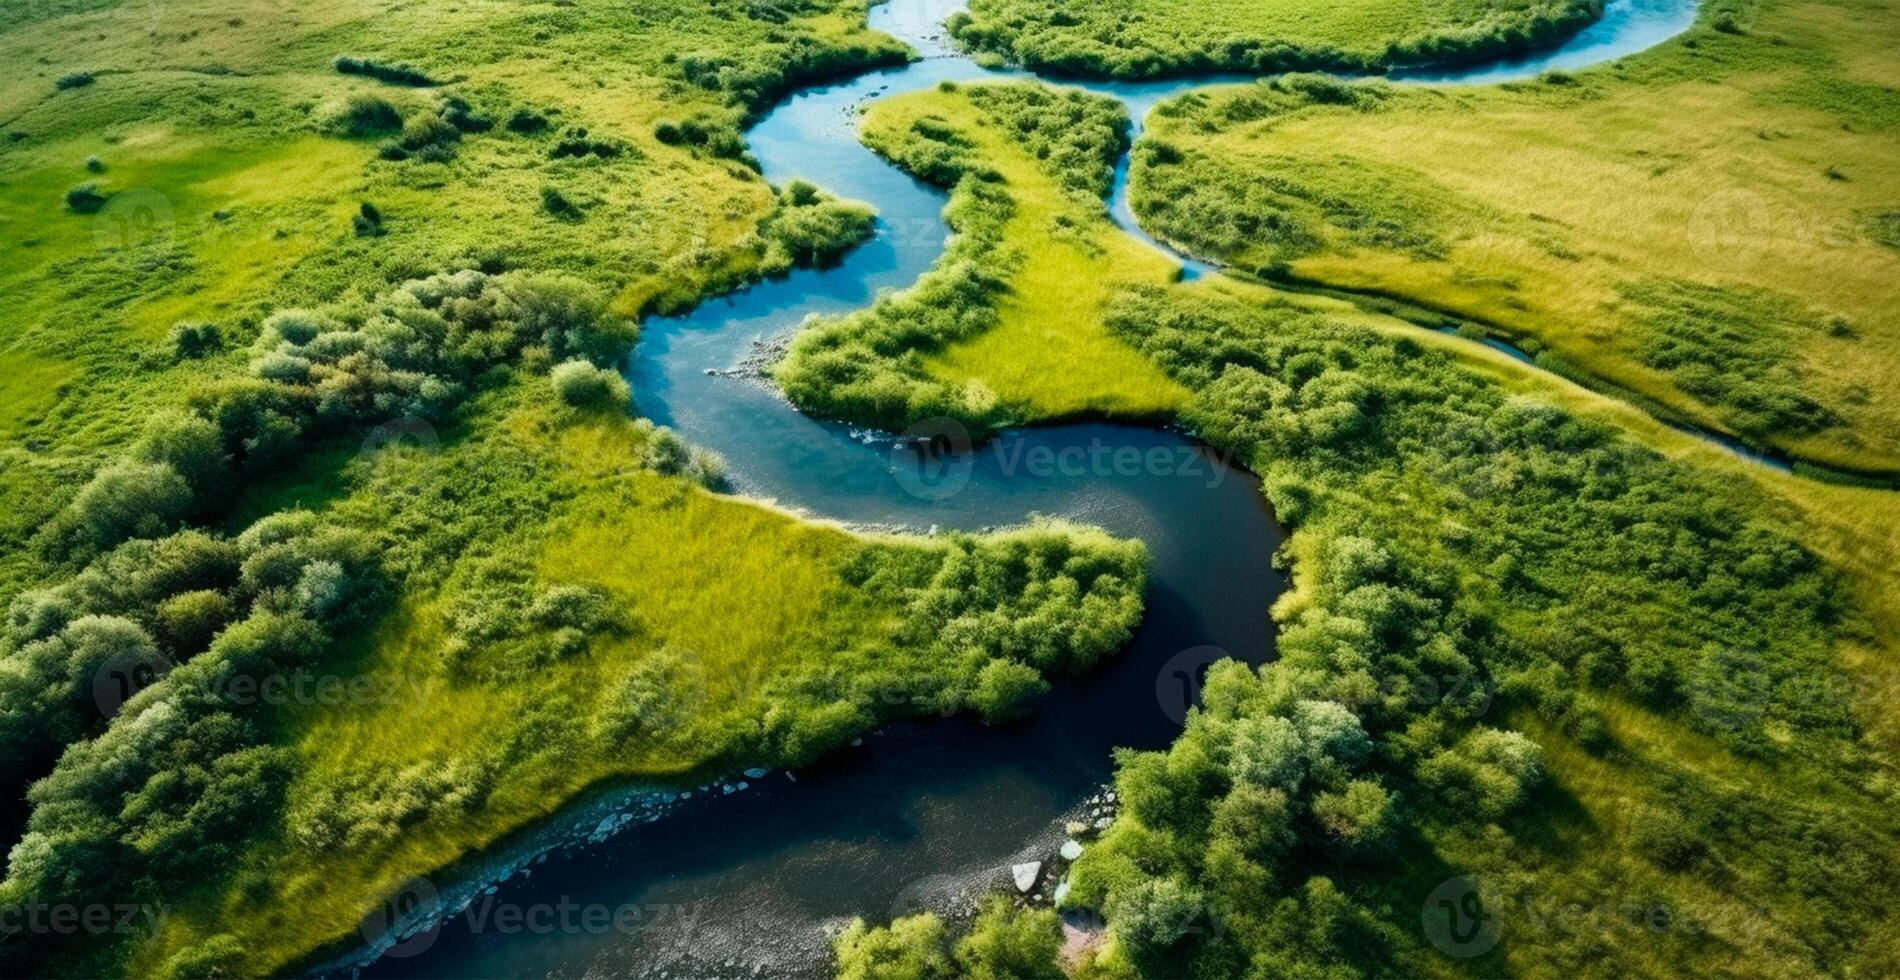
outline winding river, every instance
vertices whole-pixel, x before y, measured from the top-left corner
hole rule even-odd
[[[1059,685],[1027,722],[993,729],[957,717],[888,726],[810,769],[749,779],[743,792],[699,791],[656,821],[633,820],[612,833],[580,833],[511,867],[487,891],[488,905],[553,909],[552,929],[465,914],[454,916],[427,942],[364,966],[366,976],[769,976],[822,974],[827,964],[823,927],[860,913],[876,919],[925,907],[944,909],[1006,882],[1012,862],[1045,858],[1111,774],[1114,747],[1161,748],[1171,740],[1199,669],[1221,652],[1255,663],[1270,659],[1274,638],[1267,611],[1286,583],[1268,562],[1282,538],[1251,476],[1178,433],[1105,425],[1073,425],[1009,433],[947,466],[925,465],[889,439],[801,416],[776,392],[734,368],[811,315],[847,312],[915,281],[944,250],[943,195],[888,166],[856,141],[857,108],[869,100],[953,81],[1027,76],[987,70],[951,51],[940,27],[956,0],[893,0],[872,10],[871,25],[911,43],[924,57],[914,64],[796,93],[749,133],[768,180],[810,179],[836,195],[870,202],[879,210],[878,236],[831,270],[801,272],[707,304],[686,317],[649,322],[629,371],[641,412],[727,457],[736,489],[812,516],[857,524],[981,529],[1050,514],[1088,522],[1147,541],[1155,560],[1148,614],[1130,647],[1098,672]],[[1695,0],[1612,0],[1602,20],[1557,48],[1509,60],[1395,73],[1394,79],[1432,83],[1491,82],[1604,61],[1646,48],[1687,28]],[[1155,102],[1217,79],[1085,86],[1126,103],[1137,126]],[[1110,208],[1124,229],[1145,239],[1128,208],[1125,159]],[[1210,274],[1212,267],[1183,258],[1185,276]],[[611,924],[587,917],[591,908],[614,912]]]

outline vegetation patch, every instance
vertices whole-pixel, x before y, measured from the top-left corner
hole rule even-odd
[[[1578,30],[1602,15],[1599,0],[1457,0],[1428,4],[1365,0],[1330,4],[1321,9],[1288,0],[1212,0],[1189,4],[1150,0],[1108,5],[1077,0],[973,0],[967,13],[954,14],[949,24],[956,39],[967,47],[1015,61],[1036,70],[1083,76],[1140,79],[1222,72],[1268,74],[1292,71],[1370,72],[1396,66],[1475,59],[1548,44]]]
[[[1635,320],[1644,332],[1643,361],[1668,373],[1682,390],[1724,410],[1725,421],[1736,431],[1759,439],[1776,434],[1807,434],[1833,425],[1835,417],[1808,394],[1793,353],[1803,344],[1824,335],[1827,326],[1792,299],[1756,290],[1715,288],[1690,282],[1651,280],[1625,284],[1622,295],[1645,310]]]
[[[1900,350],[1892,284],[1900,274],[1900,254],[1884,243],[1879,216],[1892,208],[1890,161],[1900,149],[1900,129],[1863,77],[1892,68],[1892,51],[1844,24],[1833,7],[1792,0],[1704,3],[1698,24],[1681,38],[1617,63],[1546,79],[1489,87],[1412,87],[1289,79],[1193,92],[1157,106],[1133,164],[1133,204],[1145,225],[1185,248],[1253,272],[1404,301],[1469,322],[1564,365],[1567,371],[1636,392],[1680,417],[1840,469],[1885,473],[1900,465],[1900,405],[1889,398]],[[1708,336],[1659,346],[1657,306],[1630,300],[1630,290],[1653,292],[1657,279],[1671,282],[1719,321],[1678,329]],[[1681,367],[1715,356],[1686,354],[1683,343],[1721,346],[1751,378],[1712,365],[1720,381]],[[1894,20],[1891,4],[1854,3],[1853,21],[1877,26]],[[1819,331],[1791,327],[1790,316],[1831,325]]]
[[[954,418],[980,432],[1015,422],[1090,414],[1153,418],[1170,411],[1181,395],[1177,387],[1100,326],[1114,281],[1167,281],[1173,263],[1119,234],[1108,221],[1102,201],[1125,141],[1126,119],[1114,101],[1033,84],[947,87],[879,103],[865,122],[864,138],[877,152],[912,174],[952,190],[945,216],[957,233],[943,258],[913,289],[879,299],[870,309],[813,325],[798,336],[775,375],[795,403],[814,412],[895,429],[932,417]]]

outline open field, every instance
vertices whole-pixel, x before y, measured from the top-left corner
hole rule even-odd
[[[1015,61],[1039,71],[1097,77],[1144,78],[1224,71],[1263,74],[1293,70],[1373,71],[1392,66],[1476,58],[1546,43],[1581,28],[1601,14],[1601,4],[1591,0],[1424,0],[1357,0],[1320,4],[1281,0],[1208,0],[1192,3],[1146,0],[1109,4],[1072,0],[972,0],[969,13],[952,21],[953,34],[966,46]]]
[[[1135,205],[1146,226],[1192,250],[1266,275],[1397,297],[1479,323],[1569,370],[1624,386],[1700,423],[1840,469],[1890,472],[1900,467],[1900,405],[1890,397],[1900,359],[1900,255],[1887,231],[1900,179],[1900,115],[1889,87],[1899,17],[1889,3],[1766,3],[1711,5],[1689,35],[1617,64],[1525,84],[1478,88],[1345,87],[1317,80],[1212,90],[1160,107],[1135,173]]]

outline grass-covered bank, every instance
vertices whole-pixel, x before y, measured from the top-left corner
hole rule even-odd
[[[1068,968],[1084,976],[1476,975],[1621,972],[1880,973],[1895,969],[1891,908],[1900,840],[1891,775],[1896,542],[1881,492],[1815,484],[1750,466],[1628,407],[1515,364],[1482,346],[1321,299],[1291,296],[1217,277],[1199,285],[1131,284],[1114,291],[1094,325],[1142,353],[1190,393],[1179,417],[1202,437],[1242,454],[1292,535],[1287,551],[1298,589],[1276,609],[1283,660],[1256,673],[1232,664],[1217,671],[1186,733],[1171,750],[1120,759],[1121,820],[1075,864],[1067,903],[1105,913],[1110,942]],[[948,976],[1013,950],[1033,973],[1048,971],[1052,922],[994,914],[955,943],[929,918],[852,928],[838,942],[844,974]],[[1439,898],[1493,915],[1496,942],[1461,940],[1424,920]],[[939,342],[894,335],[880,358],[920,364]],[[952,306],[919,289],[912,324]],[[963,179],[966,192],[1007,191],[1015,181]],[[916,127],[905,145],[960,144]],[[1000,253],[1041,241],[997,232]]]
[[[951,34],[965,47],[1042,72],[1087,77],[1142,79],[1225,72],[1268,74],[1290,71],[1374,72],[1399,66],[1480,59],[1552,44],[1602,16],[1601,0],[1508,0],[1504,2],[1359,0],[1311,5],[1287,0],[1203,0],[1189,4],[1152,0],[1107,4],[1078,0],[971,0],[969,12],[952,17]]]
[[[1900,119],[1892,111],[1891,3],[1707,3],[1696,29],[1660,47],[1609,66],[1499,87],[1422,89],[1299,78],[1190,95],[1159,107],[1136,158],[1132,198],[1145,226],[1188,249],[1266,275],[1390,295],[1485,324],[1563,371],[1606,379],[1706,425],[1849,471],[1891,472],[1900,467],[1900,411],[1888,397],[1900,342],[1893,312],[1900,258],[1881,231],[1893,204]]]
[[[1882,973],[1894,968],[1890,909],[1900,845],[1892,782],[1892,531],[1851,532],[1842,507],[1879,521],[1854,490],[1756,474],[1625,407],[1508,366],[1468,361],[1456,340],[1422,343],[1409,328],[1269,301],[1258,291],[1216,283],[1125,294],[1110,322],[1196,391],[1183,416],[1203,437],[1243,452],[1287,527],[1297,590],[1277,608],[1282,660],[1256,673],[1232,664],[1216,671],[1184,736],[1166,753],[1130,754],[1118,763],[1123,816],[1074,866],[1067,903],[1105,913],[1111,941],[1070,972],[1087,976],[1276,976],[1309,971],[1418,975],[1538,975],[1563,972]],[[941,934],[916,923],[848,935],[839,952],[846,972],[870,962],[950,963]],[[1428,923],[1442,886],[1463,902],[1468,874],[1498,933],[1454,942]],[[1664,454],[1629,439],[1614,424],[1633,425]]]
[[[796,405],[819,414],[900,430],[922,419],[949,416],[984,431],[1010,424],[1082,417],[1152,420],[1170,416],[1184,395],[1180,387],[1104,329],[1103,318],[1117,284],[1166,282],[1175,274],[1174,262],[1113,229],[1104,206],[1116,162],[1126,146],[1127,115],[1115,101],[1078,92],[1017,84],[956,86],[884,100],[873,105],[861,124],[863,141],[895,165],[951,192],[945,214],[956,235],[940,262],[915,287],[882,298],[869,309],[815,324],[799,335],[775,374]]]
[[[41,3],[0,15],[0,45],[20,68],[1,81],[1,277],[15,313],[1,333],[0,715],[4,792],[31,806],[0,891],[10,923],[29,909],[163,908],[124,933],[15,931],[0,948],[4,972],[20,975],[269,975],[358,936],[358,922],[403,877],[453,866],[599,785],[800,763],[884,718],[967,709],[999,722],[1028,708],[1051,676],[1081,670],[1117,648],[1141,613],[1143,550],[1086,529],[1046,524],[979,538],[864,538],[715,494],[720,462],[627,412],[629,390],[614,369],[637,336],[634,317],[835,256],[869,235],[870,213],[800,183],[770,188],[748,160],[738,127],[791,83],[907,57],[891,40],[865,32],[859,2],[336,5],[290,12],[244,0],[181,4]]]

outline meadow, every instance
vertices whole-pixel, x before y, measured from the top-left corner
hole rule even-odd
[[[1537,46],[1573,33],[1602,14],[1599,0],[1508,0],[1504,2],[1367,0],[1322,4],[1299,3],[1292,0],[1209,0],[1188,4],[1151,0],[1106,4],[1072,0],[972,0],[967,11],[950,21],[952,36],[969,49],[1049,74],[1136,79],[1222,72],[1257,74],[1315,70],[1363,72],[1420,63],[1468,60]]]
[[[1707,4],[1697,27],[1657,49],[1588,71],[1493,87],[1416,88],[1298,78],[1198,93],[1160,107],[1134,173],[1134,205],[1147,227],[1191,250],[1278,281],[1404,300],[1428,323],[1447,322],[1512,340],[1556,370],[1625,390],[1673,415],[1839,470],[1890,475],[1900,468],[1900,409],[1889,396],[1900,357],[1900,324],[1894,312],[1900,253],[1882,233],[1900,170],[1900,123],[1892,93],[1894,9],[1881,2],[1763,2]]]
[[[1146,264],[1113,262],[1096,274],[1116,285],[1090,318],[1063,322],[1135,348],[1188,392],[1177,418],[1194,433],[1249,460],[1283,525],[1296,588],[1275,610],[1281,660],[1260,670],[1218,667],[1184,736],[1168,751],[1120,757],[1117,787],[1128,808],[1072,869],[1067,905],[1105,913],[1110,940],[1067,968],[1080,976],[1317,974],[1492,975],[1611,972],[1881,973],[1894,967],[1889,908],[1900,830],[1892,815],[1895,588],[1891,491],[1828,484],[1744,461],[1639,409],[1476,343],[1342,301],[1222,276],[1187,285],[1139,277]],[[811,383],[814,409],[896,426],[920,403],[903,397],[824,401],[824,395],[944,383],[935,366],[958,363],[970,378],[1016,371],[997,348],[973,354],[1022,289],[1009,272],[1057,235],[1011,220],[1025,174],[967,163],[973,125],[1033,134],[1001,111],[971,118],[955,104],[985,89],[966,86],[891,100],[909,112],[867,117],[864,139],[899,166],[953,190],[947,214],[960,234],[931,280],[874,311],[813,326],[781,370],[795,399]],[[947,976],[993,968],[997,957],[1034,976],[1057,966],[1048,920],[992,910],[962,935],[929,916],[856,924],[836,939],[841,976]],[[1442,885],[1473,896],[1501,922],[1501,939],[1477,949],[1419,929],[1419,911]],[[839,349],[867,350],[864,375],[828,389],[800,359]],[[1102,193],[1101,169],[1065,163],[1108,154],[1050,152],[1040,168],[1078,193]],[[953,397],[925,405],[984,419],[990,406]],[[995,278],[950,278],[986,249]],[[1294,78],[1274,92],[1332,92],[1334,83]],[[1116,234],[1098,210],[1083,235]],[[1054,91],[1028,104],[1083,98]],[[1135,153],[1168,156],[1159,139]],[[1033,346],[1009,353],[1038,364]]]
[[[629,391],[615,369],[637,337],[637,317],[836,256],[871,234],[870,211],[802,184],[769,187],[748,159],[739,127],[792,84],[908,57],[892,40],[864,31],[861,3],[340,4],[290,11],[248,0],[185,4],[61,2],[12,7],[0,19],[0,47],[19,68],[0,82],[0,278],[13,305],[0,342],[0,598],[8,604],[0,658],[0,714],[12,840],[0,901],[10,907],[162,903],[156,930],[106,936],[35,935],[0,947],[9,974],[274,975],[361,943],[360,918],[407,876],[445,871],[598,789],[695,782],[751,766],[795,766],[887,718],[967,709],[997,722],[1019,715],[1050,682],[1116,650],[1141,613],[1143,549],[1084,528],[1045,524],[978,538],[863,537],[719,494],[722,462],[628,412]],[[122,674],[130,700],[98,703],[92,678]]]
[[[1113,228],[1103,205],[1116,160],[1126,145],[1126,114],[1113,100],[1033,85],[957,85],[880,100],[861,121],[862,139],[896,165],[951,192],[946,214],[957,235],[943,260],[917,285],[858,312],[812,325],[797,337],[775,375],[796,404],[820,414],[900,429],[931,416],[956,418],[983,431],[1013,424],[1093,417],[1140,421],[1169,418],[1185,397],[1183,389],[1103,327],[1108,304],[1119,284],[1169,282],[1177,264]]]

